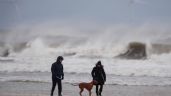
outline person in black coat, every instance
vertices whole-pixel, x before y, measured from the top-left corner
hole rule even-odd
[[[101,96],[101,94],[103,90],[103,86],[106,80],[106,76],[102,63],[101,65],[101,61],[98,61],[96,64],[96,65],[93,69],[91,73],[93,78],[93,80],[97,81],[96,88],[96,92],[97,96]],[[100,90],[99,88],[100,85]]]
[[[62,66],[63,57],[62,56],[58,56],[57,61],[53,63],[51,67],[52,77],[52,83],[51,96],[53,96],[53,93],[55,89],[56,85],[57,82],[58,86],[58,96],[62,96],[61,92],[62,94],[62,87],[61,80],[65,79],[64,78],[63,65]]]

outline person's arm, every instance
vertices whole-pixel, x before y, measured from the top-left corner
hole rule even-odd
[[[54,64],[52,64],[51,69],[52,75],[55,75],[56,76],[55,72],[55,68]]]
[[[95,69],[94,67],[91,73],[91,74],[94,80],[95,74]]]
[[[64,79],[64,75],[63,68],[63,64],[62,66],[62,80]]]
[[[106,81],[106,74],[104,70],[104,68],[102,72],[102,73],[104,77],[104,81]]]

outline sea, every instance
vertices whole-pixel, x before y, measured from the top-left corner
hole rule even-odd
[[[55,62],[58,56],[63,56],[64,60],[62,63],[64,67],[64,71],[65,75],[63,83],[70,83],[89,82],[92,80],[91,71],[99,59],[102,63],[107,76],[107,80],[105,84],[116,85],[157,85],[164,86],[171,85],[171,41],[171,35],[168,34],[170,29],[166,28],[143,26],[137,28],[131,27],[122,27],[118,26],[116,27],[104,28],[96,30],[95,29],[87,30],[80,29],[69,27],[59,27],[51,28],[44,30],[38,27],[31,30],[25,29],[12,30],[0,33],[0,56],[0,81],[21,82],[46,82],[51,83],[51,66],[53,62]],[[140,42],[146,45],[146,49],[147,57],[144,59],[136,59],[116,58],[116,56],[125,52],[128,50],[128,45],[132,42]],[[7,52],[7,56],[3,55]]]

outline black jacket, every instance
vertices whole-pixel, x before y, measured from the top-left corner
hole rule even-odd
[[[60,62],[54,62],[51,67],[52,77],[54,77],[57,78],[55,77],[62,78],[64,77],[63,66]]]
[[[104,70],[103,67],[94,67],[91,73],[91,74],[93,78],[94,81],[95,79],[98,83],[99,84],[104,84],[104,83],[106,80],[106,75]]]

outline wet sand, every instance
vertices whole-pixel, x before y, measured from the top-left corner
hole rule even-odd
[[[6,81],[2,82],[1,80],[0,85],[0,96],[50,96],[51,83],[35,82],[8,82]],[[104,88],[103,92],[103,96],[171,96],[171,86],[135,86],[117,85],[105,85]],[[74,86],[70,84],[65,83],[64,85],[63,83],[63,96],[79,96],[78,91],[79,93],[79,89],[78,86]],[[88,96],[88,92],[86,90],[83,92],[83,96]],[[92,91],[93,93],[93,95],[91,96],[96,96],[95,93],[95,86]],[[57,96],[57,90],[56,88],[54,95],[55,96]]]

